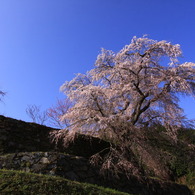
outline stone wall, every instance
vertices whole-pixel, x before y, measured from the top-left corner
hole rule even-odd
[[[41,174],[46,174],[51,175],[62,176],[68,179],[92,183],[97,183],[98,178],[97,177],[97,173],[96,169],[89,164],[88,160],[82,157],[67,154],[52,152],[25,152],[23,153],[16,153],[8,154],[0,156],[0,169],[8,169],[19,170]]]
[[[154,194],[164,194],[168,195],[187,194],[191,194],[185,186],[184,186],[166,182],[152,180],[146,180],[138,181],[137,178],[133,177],[129,180],[123,175],[120,176],[120,178],[107,178],[100,174],[99,168],[91,165],[87,159],[82,157],[66,154],[54,152],[24,152],[20,153],[15,153],[3,155],[0,156],[0,169],[21,170],[23,171],[50,175],[63,177],[72,180],[89,183],[101,185],[102,186],[114,188],[123,191],[131,193],[147,195]]]
[[[54,150],[55,146],[51,142],[49,137],[49,133],[54,129],[44,126],[33,123],[28,123],[10,118],[5,117],[0,115],[0,153],[11,153],[15,152],[36,151],[49,151]]]
[[[18,152],[46,151],[66,152],[70,154],[82,156],[87,158],[105,148],[109,147],[109,143],[106,142],[99,139],[83,135],[79,135],[74,141],[68,148],[63,147],[63,143],[59,142],[57,145],[51,141],[50,133],[59,130],[48,127],[34,123],[29,123],[22,121],[6,117],[0,115],[0,154]]]

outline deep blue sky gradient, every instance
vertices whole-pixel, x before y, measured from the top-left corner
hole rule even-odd
[[[19,119],[30,121],[25,111],[27,105],[34,104],[40,106],[43,110],[48,108],[55,104],[57,99],[65,97],[58,89],[65,81],[73,78],[75,73],[84,73],[92,68],[98,54],[99,54],[101,47],[118,52],[125,44],[128,44],[133,36],[140,36],[147,34],[150,38],[158,40],[166,40],[176,44],[180,44],[183,51],[183,55],[182,62],[187,61],[195,62],[195,0],[91,0],[0,0],[0,90],[8,92],[0,106],[0,114]],[[181,105],[189,118],[195,118],[195,101],[191,98],[182,98]]]

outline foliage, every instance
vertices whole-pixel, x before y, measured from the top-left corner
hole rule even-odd
[[[195,130],[191,129],[184,129],[180,131],[179,132],[178,137],[185,142],[192,144],[195,144]]]
[[[148,142],[156,151],[157,155],[161,154],[162,158],[161,159],[161,164],[164,160],[164,164],[169,167],[169,173],[170,171],[172,176],[173,174],[174,179],[176,179],[185,175],[186,175],[191,172],[194,172],[195,167],[194,160],[194,151],[195,153],[193,142],[194,137],[193,136],[195,131],[193,130],[180,130],[178,135],[178,139],[177,143],[173,142],[170,138],[164,134],[163,135],[164,129],[163,127],[158,127],[156,128],[160,131],[153,130],[153,132],[149,131],[148,134],[147,139],[148,137]]]
[[[77,182],[68,180],[63,178],[51,176],[41,175],[37,174],[27,173],[20,171],[0,170],[0,193],[3,194],[53,194],[74,195],[127,195],[127,193],[119,192],[111,189],[105,188],[90,184],[82,183]]]
[[[190,172],[186,175],[181,177],[177,180],[177,183],[184,185],[187,185],[190,190],[191,190],[194,195],[195,193],[195,172]]]

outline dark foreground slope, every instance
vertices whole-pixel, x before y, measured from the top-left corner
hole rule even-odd
[[[54,184],[56,185],[54,179],[58,184],[58,179],[53,176],[58,176],[72,180],[99,185],[105,187],[109,187],[133,194],[160,194],[173,195],[182,194],[186,195],[191,193],[188,187],[194,189],[194,145],[193,140],[194,131],[182,132],[180,136],[181,140],[177,144],[168,139],[161,131],[148,131],[145,136],[138,137],[139,141],[131,149],[135,157],[134,161],[144,170],[144,176],[140,178],[133,176],[128,179],[123,175],[119,178],[111,177],[107,178],[101,175],[99,167],[92,166],[89,162],[88,158],[92,155],[109,146],[109,143],[96,138],[92,138],[82,135],[78,136],[74,143],[69,146],[69,148],[64,148],[62,144],[55,145],[51,140],[50,133],[57,130],[51,128],[32,123],[28,123],[5,117],[0,115],[0,169],[15,170],[50,175]],[[0,171],[1,184],[4,180],[4,187],[0,188],[0,192],[8,188],[5,187],[15,183],[14,176],[12,180],[9,174],[16,175],[20,173],[12,172]],[[27,189],[24,194],[32,187],[30,181],[24,180],[17,185]],[[45,177],[34,176],[38,181],[46,186],[45,181],[39,181]],[[91,190],[87,190],[84,194],[96,194]],[[74,195],[79,190],[73,186]],[[24,178],[26,177],[24,173],[22,173]],[[61,192],[57,194],[67,194]],[[103,192],[97,192],[102,195]],[[5,178],[9,178],[7,181]]]

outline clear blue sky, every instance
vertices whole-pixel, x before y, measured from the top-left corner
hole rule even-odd
[[[31,104],[40,105],[43,110],[55,104],[57,98],[63,98],[64,96],[58,89],[65,81],[73,78],[75,73],[84,73],[92,68],[97,56],[102,48],[109,49],[117,52],[126,44],[128,44],[133,36],[141,36],[148,33],[149,38],[160,40],[167,40],[181,45],[184,57],[183,61],[190,61],[195,62],[195,0],[87,0],[0,0],[0,90],[8,92],[0,105],[0,114],[19,119],[30,121],[25,111],[26,107]],[[181,100],[181,105],[189,118],[195,118],[195,101],[191,98],[186,98]]]

